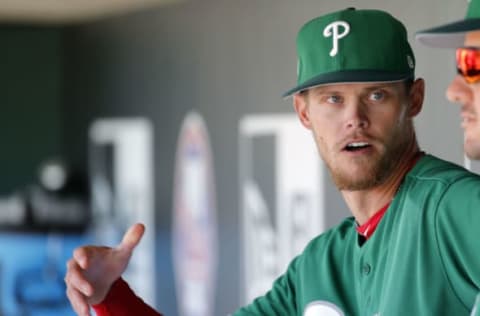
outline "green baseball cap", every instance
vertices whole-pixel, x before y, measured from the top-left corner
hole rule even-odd
[[[297,86],[284,93],[282,97],[287,97],[306,89],[321,85],[337,83],[362,82],[394,82],[414,78],[415,60],[413,52],[408,42],[406,29],[402,23],[387,12],[376,10],[358,10],[350,8],[318,17],[306,23],[300,30],[297,37],[297,53],[298,57],[297,74]]]
[[[416,33],[416,39],[420,42],[428,46],[447,48],[453,48],[463,46],[465,33],[474,30],[480,30],[480,0],[470,0],[465,18],[461,20],[443,25],[420,31]]]

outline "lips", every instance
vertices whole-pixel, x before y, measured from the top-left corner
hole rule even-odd
[[[362,150],[368,148],[372,146],[369,142],[361,141],[351,141],[353,142],[349,142],[344,146],[343,150],[351,152],[354,152]]]
[[[476,121],[476,117],[475,114],[469,111],[462,111],[461,113],[462,123],[462,127],[466,127],[470,124],[474,123]]]
[[[475,119],[475,115],[472,113],[466,112],[462,112],[461,117],[465,120],[473,120]]]

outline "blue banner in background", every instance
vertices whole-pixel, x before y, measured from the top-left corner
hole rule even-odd
[[[16,189],[9,194],[0,196],[0,316],[66,316],[75,315],[66,296],[66,286],[64,282],[67,260],[71,258],[74,249],[92,239],[85,236],[91,236],[89,229],[90,223],[89,195],[86,174],[76,171],[60,158],[46,160],[39,165],[38,179],[32,183]]]
[[[64,278],[66,267],[66,262],[72,255],[73,249],[87,242],[86,234],[58,234],[14,232],[1,232],[0,240],[0,316],[66,316],[75,315],[66,296]]]

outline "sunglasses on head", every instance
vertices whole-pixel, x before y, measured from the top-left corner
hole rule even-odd
[[[465,79],[467,83],[473,83],[480,82],[480,48],[474,47],[462,47],[456,49],[456,60],[457,72]]]

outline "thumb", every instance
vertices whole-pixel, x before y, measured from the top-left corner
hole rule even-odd
[[[123,237],[122,241],[121,242],[117,247],[118,250],[132,253],[134,249],[139,243],[140,242],[145,230],[145,226],[144,225],[140,223],[136,223],[130,227]]]

